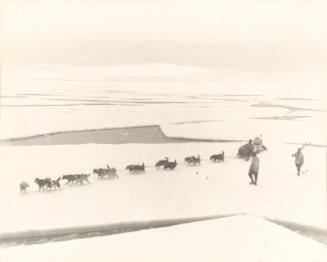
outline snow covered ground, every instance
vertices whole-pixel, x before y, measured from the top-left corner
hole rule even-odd
[[[215,144],[211,143],[188,143],[186,144],[156,144],[100,145],[5,147],[1,147],[1,207],[3,211],[1,222],[1,232],[9,232],[33,229],[42,229],[115,222],[211,215],[229,213],[245,213],[271,217],[326,228],[326,166],[325,149],[308,147],[304,149],[306,173],[298,178],[291,154],[298,148],[292,145],[268,145],[269,151],[260,154],[261,164],[258,187],[250,186],[247,174],[250,163],[234,158],[240,143]],[[37,191],[37,186],[33,182],[35,177],[50,177],[55,178],[64,174],[83,173],[91,173],[93,168],[104,167],[106,164],[118,168],[119,180],[99,180],[92,174],[91,185],[77,186],[63,186],[63,190],[46,193]],[[157,160],[166,156],[179,163],[175,171],[157,170],[153,167]],[[124,169],[127,164],[141,164],[143,161],[148,167],[145,175],[131,175]],[[201,154],[204,162],[198,167],[185,166],[183,160],[186,156]],[[208,160],[210,155],[225,150],[226,158],[225,163],[213,163]],[[18,184],[25,179],[31,186],[29,194],[25,196],[19,195]]]
[[[324,247],[317,242],[305,238],[260,218],[264,216],[327,229],[326,190],[326,146],[325,100],[315,88],[300,94],[297,89],[287,89],[288,93],[266,88],[264,92],[258,92],[258,87],[248,87],[246,93],[239,94],[239,88],[224,87],[206,83],[187,83],[187,87],[176,83],[122,83],[63,81],[12,81],[5,84],[1,96],[1,139],[58,131],[102,128],[151,124],[159,124],[166,135],[199,138],[229,139],[233,140],[246,139],[262,134],[268,151],[260,154],[261,164],[258,186],[250,186],[247,174],[250,163],[234,158],[241,143],[200,143],[95,145],[91,144],[72,145],[0,147],[0,208],[2,212],[0,223],[0,234],[37,229],[50,229],[121,222],[192,217],[236,213],[242,213],[247,215],[127,234],[33,246],[7,248],[1,249],[0,258],[4,261],[16,261],[23,256],[32,261],[37,261],[45,257],[38,257],[36,249],[56,256],[47,256],[47,261],[95,260],[95,252],[99,261],[114,257],[116,261],[173,261],[177,260],[202,261],[208,260],[241,261],[325,261]],[[33,178],[58,177],[65,174],[91,173],[94,168],[106,167],[106,163],[118,169],[119,180],[100,180],[91,174],[91,185],[63,185],[61,190],[50,192],[39,192]],[[322,147],[304,147],[304,173],[298,178],[291,154],[295,152],[299,144],[310,142]],[[154,163],[166,156],[179,163],[175,171],[155,170]],[[127,164],[142,164],[147,166],[145,175],[131,175],[124,169]],[[200,154],[203,161],[200,167],[186,167],[182,160],[187,156]],[[225,152],[226,158],[224,163],[213,163],[209,161],[210,154]],[[26,196],[20,196],[18,187],[19,183],[26,180],[31,186]],[[78,256],[70,250],[83,250]],[[99,247],[96,249],[87,249],[90,245]],[[149,243],[158,243],[146,249]],[[128,244],[128,252],[122,252]]]
[[[214,220],[187,224],[158,229],[154,229],[118,235],[45,244],[10,248],[0,250],[2,261],[11,262],[24,260],[37,262],[46,260],[50,262],[59,261],[63,262],[74,261],[108,261],[108,257],[116,261],[208,261],[249,262],[258,261],[281,262],[322,262],[327,260],[326,246],[292,232],[282,227],[260,218],[244,215]]]

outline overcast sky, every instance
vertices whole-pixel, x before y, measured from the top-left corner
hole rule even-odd
[[[327,15],[326,1],[259,0],[185,1],[129,1],[125,0],[109,1],[87,1],[77,0],[57,1],[10,0],[2,2],[2,63],[4,67],[8,65],[19,67],[30,65],[77,66],[95,66],[130,65],[142,63],[159,63],[208,68],[239,74],[267,71],[275,73],[288,72],[323,71],[325,65],[327,40],[326,33]]]

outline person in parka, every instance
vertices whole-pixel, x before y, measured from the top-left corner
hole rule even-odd
[[[301,172],[301,168],[304,162],[304,158],[301,148],[298,148],[297,152],[291,155],[294,157],[295,157],[295,163],[297,170],[297,175],[299,176]]]

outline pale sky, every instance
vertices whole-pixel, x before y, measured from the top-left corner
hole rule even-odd
[[[88,1],[76,0],[66,1],[0,0],[2,15],[2,66],[23,67],[43,65],[58,67],[132,65],[154,63],[210,68],[223,72],[231,72],[237,74],[243,74],[268,71],[274,73],[296,72],[300,73],[308,71],[321,72],[326,68],[327,24],[327,6],[324,1],[261,0],[183,1],[130,1],[126,0],[114,1]]]

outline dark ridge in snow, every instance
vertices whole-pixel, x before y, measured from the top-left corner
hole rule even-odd
[[[278,108],[282,108],[287,109],[291,112],[298,111],[309,111],[322,112],[326,110],[315,109],[309,108],[295,107],[283,105],[276,104],[264,103],[259,103],[251,105],[251,107],[263,107]]]
[[[26,146],[29,145],[66,145],[87,144],[91,143],[98,144],[116,144],[139,143],[170,143],[203,142],[245,142],[242,140],[206,139],[195,138],[173,137],[166,136],[159,125],[149,125],[145,126],[123,127],[111,128],[64,131],[51,133],[25,137],[14,138],[0,141],[0,145]]]
[[[112,106],[117,104],[111,103],[75,103],[73,104],[4,104],[0,106],[5,107],[66,107],[83,106]]]
[[[224,218],[242,215],[246,215],[243,213],[235,213],[231,214],[226,214],[209,216],[185,218],[153,220],[115,223],[109,224],[89,226],[72,227],[46,230],[34,230],[10,233],[0,235],[0,246],[9,246],[24,245],[39,244],[51,242],[65,241],[69,240],[105,236],[125,233],[156,228],[168,227],[182,224],[198,222]],[[284,227],[296,233],[314,240],[326,245],[327,245],[327,231],[324,229],[318,228],[281,220],[265,217],[262,218],[266,220]]]
[[[270,218],[265,217],[265,219],[269,221],[287,228],[290,230],[295,232],[299,234],[317,241],[326,245],[327,245],[327,230],[319,228],[299,224],[292,222],[286,221]]]
[[[265,117],[258,117],[252,118],[250,119],[267,120],[283,120],[292,121],[305,118],[311,118],[311,116],[295,115],[283,115],[285,116],[281,116]]]
[[[319,99],[307,98],[303,98],[289,97],[279,98],[281,97],[275,99],[282,100],[288,100],[303,101],[316,101]]]
[[[58,101],[64,101],[77,102],[75,103],[69,103],[47,104],[3,104],[0,106],[5,107],[59,107],[80,106],[110,106],[114,105],[133,106],[151,105],[166,104],[201,104],[205,102],[199,102],[177,101],[152,101],[128,100],[116,101],[114,100],[106,102],[107,101],[93,100],[94,101],[89,100],[63,99],[59,100],[60,99],[47,99],[53,101],[53,100]],[[82,102],[84,103],[79,103]]]
[[[226,94],[222,96],[233,97],[260,97],[263,95],[259,94]]]
[[[89,226],[74,227],[46,230],[35,230],[11,233],[4,234],[0,235],[0,246],[7,246],[39,244],[49,242],[66,241],[68,240],[86,238],[104,236],[124,233],[155,228],[166,227],[182,224],[203,221],[223,218],[241,215],[239,212],[234,214],[227,214],[211,216],[198,217],[188,218],[170,219],[152,220],[148,221],[126,222],[117,223],[101,225]]]
[[[216,122],[223,121],[220,119],[212,119],[210,120],[200,120],[186,121],[174,122],[171,124],[180,125],[188,124],[201,123]]]

